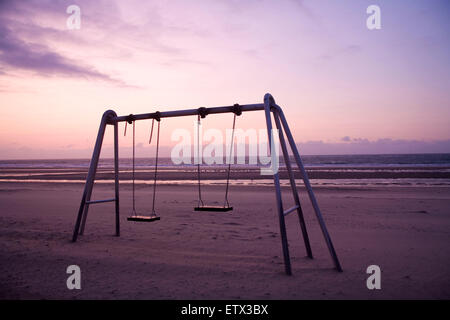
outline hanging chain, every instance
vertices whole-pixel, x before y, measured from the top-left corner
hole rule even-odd
[[[133,216],[137,216],[136,210],[135,207],[135,121],[132,122],[133,128],[133,149],[132,166],[132,190],[133,208]]]
[[[224,203],[224,207],[229,207],[228,195],[229,185],[230,176],[231,166],[231,158],[233,150],[234,141],[234,137],[236,118],[236,113],[234,114],[232,130],[231,142],[228,160],[228,169],[226,187],[225,198]]]
[[[157,136],[156,156],[155,161],[154,177],[153,194],[152,214],[152,216],[156,216],[155,210],[155,206],[156,186],[157,179],[158,159],[159,147],[160,127],[160,121],[158,121]],[[152,123],[152,131],[153,133],[153,128],[154,120]],[[151,142],[151,138],[150,136],[150,140]]]
[[[151,144],[153,133],[154,123],[155,119],[152,119],[152,123],[150,135],[149,142],[149,144]],[[159,129],[159,121],[158,123],[158,131]]]
[[[198,196],[199,194],[198,204],[199,208],[201,205],[203,208],[204,204],[201,195],[201,186],[200,167],[200,133],[201,117],[199,113],[198,117],[197,126],[197,160],[198,184]]]

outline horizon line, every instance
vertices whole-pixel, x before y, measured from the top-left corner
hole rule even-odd
[[[301,157],[306,156],[325,156],[323,157],[330,156],[372,156],[379,155],[377,156],[386,155],[450,155],[450,152],[434,152],[426,153],[423,152],[419,153],[358,153],[336,154],[306,154],[300,155]],[[73,157],[71,158],[32,158],[28,159],[24,158],[20,159],[0,159],[0,161],[27,161],[50,160],[91,160],[91,157],[88,158],[84,157]],[[151,159],[156,157],[135,157],[135,159]],[[101,157],[100,160],[104,160],[108,159],[109,160],[114,159],[114,157]],[[119,157],[119,159],[132,159],[131,155],[130,157]],[[163,159],[171,158],[170,156],[158,157]],[[291,157],[294,155],[290,154],[289,156]],[[278,156],[282,158],[282,155]],[[248,156],[245,157],[247,160]]]

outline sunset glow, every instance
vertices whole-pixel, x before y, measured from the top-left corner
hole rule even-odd
[[[102,113],[109,108],[121,115],[199,107],[252,103],[260,103],[265,93],[270,92],[284,109],[297,141],[307,153],[337,153],[341,152],[383,153],[397,143],[402,146],[399,152],[450,152],[450,45],[448,40],[450,7],[447,1],[377,1],[382,11],[382,29],[369,31],[366,26],[366,9],[373,1],[332,2],[291,0],[275,1],[98,1],[2,1],[0,5],[0,118],[0,159],[35,158],[86,158],[90,155]],[[167,150],[175,143],[170,140],[171,132],[180,127],[191,129],[194,118],[164,120],[161,144]],[[264,128],[263,113],[247,113],[237,121],[240,128]],[[68,30],[66,7],[76,3],[81,9],[81,29]],[[207,117],[205,127],[224,129],[231,126],[232,115]],[[138,141],[145,144],[151,122],[143,122],[138,124]],[[129,155],[130,138],[120,138],[124,157]]]

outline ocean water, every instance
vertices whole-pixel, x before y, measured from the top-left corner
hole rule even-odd
[[[388,167],[409,168],[430,167],[450,167],[450,152],[443,154],[397,154],[375,155],[308,155],[302,156],[302,160],[306,168],[311,167],[316,167],[325,168],[330,167],[353,168],[371,168]],[[88,168],[90,163],[90,159],[55,159],[53,160],[0,160],[0,169],[14,168],[33,169],[51,169]],[[136,168],[151,168],[154,164],[154,158],[138,158],[134,160]],[[164,167],[171,167],[176,168],[194,166],[190,164],[175,165],[171,159],[166,157],[158,159],[158,165]],[[119,164],[122,169],[128,169],[132,167],[132,159],[128,158],[121,158]],[[100,159],[99,164],[99,168],[113,168],[113,159]],[[237,167],[258,167],[258,164],[251,164],[248,158],[242,160],[245,164],[232,164]],[[215,164],[211,166],[224,166]],[[282,160],[279,166],[283,166]]]
[[[312,186],[349,187],[368,186],[372,187],[395,186],[450,186],[450,154],[390,154],[388,155],[335,155],[303,156],[302,160],[309,173]],[[82,184],[90,163],[90,159],[57,159],[53,160],[0,160],[0,182],[21,183],[75,183]],[[233,172],[230,184],[245,186],[249,185],[258,186],[273,185],[273,180],[268,177],[248,178],[242,179],[243,175],[239,176],[239,172],[245,173],[256,169],[258,173],[261,165],[255,164],[249,164],[249,159],[243,159],[245,163],[231,165]],[[175,165],[170,158],[161,158],[158,162],[158,171],[160,175],[159,184],[172,184],[195,185],[198,181],[178,178],[161,179],[161,175],[165,172],[186,172],[195,170],[195,164]],[[151,178],[155,159],[151,158],[138,158],[134,160],[137,173],[136,184],[149,184],[153,183]],[[205,176],[201,183],[207,185],[223,185],[227,181],[223,179],[227,165],[205,165],[201,166],[203,172],[219,173],[215,178],[210,180]],[[121,178],[121,184],[131,184],[130,175],[132,167],[132,159],[122,158],[119,163],[121,175],[128,174],[125,179]],[[99,172],[113,174],[113,159],[101,159],[99,163]],[[114,183],[110,178],[98,178],[95,183]],[[288,179],[281,179],[281,185],[288,185]],[[280,160],[280,166],[283,170],[283,164]]]

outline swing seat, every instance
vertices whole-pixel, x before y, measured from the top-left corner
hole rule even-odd
[[[232,211],[233,207],[214,206],[200,206],[193,209],[196,211],[202,211],[219,212],[223,212]]]
[[[151,222],[155,221],[160,220],[160,217],[158,216],[129,216],[131,217],[127,217],[128,222],[129,221],[142,222]]]

